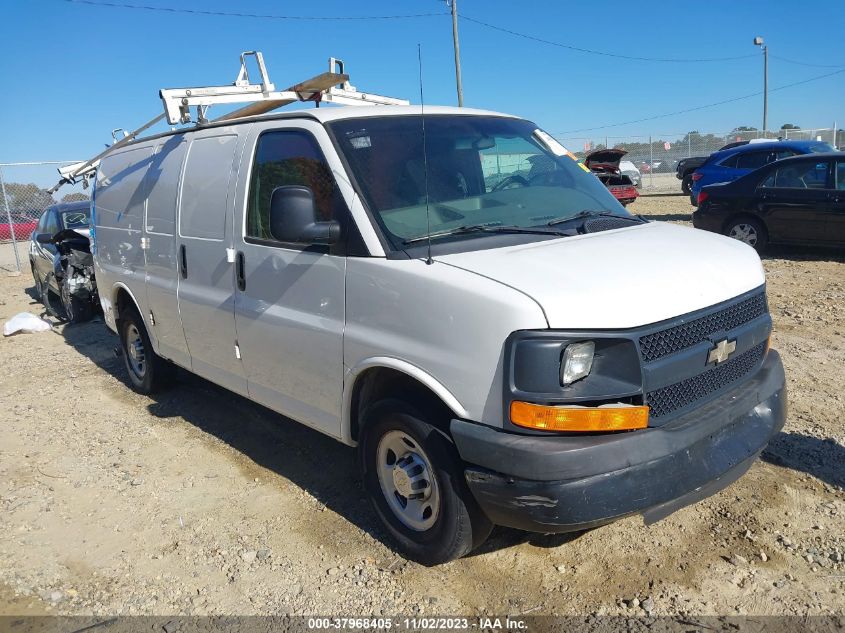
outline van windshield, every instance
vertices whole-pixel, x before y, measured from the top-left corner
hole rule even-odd
[[[493,116],[425,115],[425,155],[423,151],[422,116],[370,117],[340,120],[329,123],[365,200],[387,237],[396,249],[427,235],[442,240],[490,236],[489,232],[460,230],[465,228],[542,227],[578,215],[609,213],[631,217],[595,176],[585,171],[563,147],[528,121]]]

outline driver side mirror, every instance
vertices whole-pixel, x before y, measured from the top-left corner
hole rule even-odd
[[[316,207],[312,191],[308,187],[295,185],[276,187],[272,192],[270,208],[270,232],[274,239],[282,242],[331,245],[337,242],[341,235],[341,224],[335,220],[327,221],[316,221]]]
[[[53,236],[48,233],[40,233],[35,236],[35,241],[41,244],[53,244]]]

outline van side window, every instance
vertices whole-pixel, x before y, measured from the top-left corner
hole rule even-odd
[[[343,202],[331,172],[316,141],[309,133],[302,131],[274,131],[265,133],[259,137],[252,168],[247,210],[246,236],[272,241],[269,226],[270,200],[274,188],[287,185],[301,185],[310,188],[314,196],[318,222],[340,217],[339,211]]]

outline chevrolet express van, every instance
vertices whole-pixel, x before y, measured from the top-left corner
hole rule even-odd
[[[465,555],[485,539],[494,524],[545,533],[589,529],[635,513],[653,522],[728,485],[746,471],[785,422],[786,400],[781,359],[769,346],[771,328],[762,265],[754,249],[730,238],[633,216],[557,142],[528,120],[470,109],[383,106],[322,108],[240,119],[136,140],[106,156],[99,165],[93,198],[95,271],[107,325],[119,335],[132,388],[144,394],[162,388],[179,366],[357,449],[363,483],[377,514],[406,556],[433,565]]]

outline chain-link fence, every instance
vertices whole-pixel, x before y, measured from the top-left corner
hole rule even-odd
[[[54,203],[87,199],[89,192],[82,189],[80,185],[63,187],[53,196],[46,190],[60,179],[56,168],[79,161],[41,161],[39,162],[0,163],[0,269],[8,271],[19,271],[28,269],[28,251],[29,241],[38,224],[40,217],[46,208]]]
[[[681,181],[676,175],[677,165],[681,160],[692,157],[705,157],[729,144],[761,139],[808,140],[817,140],[829,143],[836,148],[845,144],[845,132],[833,127],[808,129],[783,129],[766,133],[755,129],[738,128],[728,133],[703,133],[697,132],[623,136],[570,137],[563,135],[555,136],[580,159],[596,149],[611,148],[624,149],[627,153],[622,159],[630,164],[622,165],[629,170],[636,169],[640,175],[642,193],[681,193]]]

